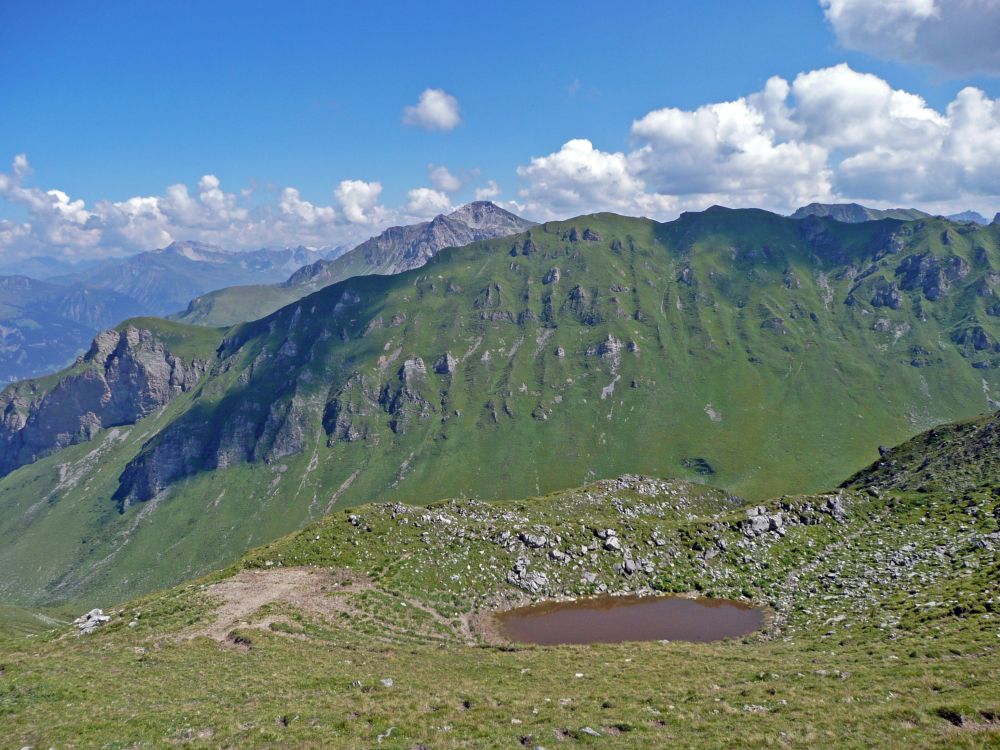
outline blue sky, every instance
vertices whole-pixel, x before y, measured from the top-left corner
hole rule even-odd
[[[665,217],[713,198],[780,209],[800,198],[859,197],[875,204],[922,200],[926,205],[991,207],[999,190],[982,179],[955,183],[952,195],[896,190],[886,174],[843,177],[838,170],[842,154],[859,157],[857,146],[783,132],[771,122],[764,128],[773,143],[825,149],[823,158],[790,150],[761,157],[769,164],[815,158],[816,172],[832,164],[830,180],[802,184],[795,194],[772,195],[746,173],[788,181],[751,154],[752,167],[724,163],[734,144],[721,137],[715,178],[669,170],[678,156],[677,129],[637,132],[632,123],[666,107],[685,112],[759,93],[774,75],[791,82],[800,74],[846,64],[853,73],[874,75],[892,89],[922,96],[927,109],[943,113],[965,87],[974,86],[988,103],[1000,96],[995,64],[987,50],[977,70],[955,70],[961,43],[931,59],[886,59],[899,45],[863,37],[873,22],[847,0],[776,2],[519,3],[158,2],[15,2],[0,5],[0,168],[24,154],[27,162],[12,167],[0,189],[0,252],[43,252],[118,253],[185,233],[238,246],[295,239],[298,224],[271,231],[284,209],[273,208],[289,186],[313,209],[299,210],[310,242],[358,238],[391,221],[406,219],[472,198],[493,180],[500,186],[496,199],[539,218],[605,208],[647,214]],[[160,197],[177,183],[186,185],[196,205],[186,212],[174,204],[132,231],[97,205]],[[460,108],[460,124],[442,131],[404,123],[403,113],[427,88],[445,91]],[[335,192],[344,180],[382,186],[357,212]],[[568,167],[563,148],[576,139],[587,139],[594,151],[577,150]],[[62,207],[38,206],[53,189],[66,194]],[[451,181],[431,180],[429,164],[447,167]],[[597,171],[613,184],[574,186]],[[837,30],[827,16],[836,5],[845,5]],[[75,224],[55,233],[45,217]],[[560,159],[532,166],[532,159],[561,154]],[[990,160],[995,131],[984,131]],[[903,0],[916,6],[946,0]],[[415,201],[410,190],[431,190]],[[685,125],[686,138],[702,137]],[[108,225],[100,235],[85,229]],[[216,179],[198,187],[205,174]]]

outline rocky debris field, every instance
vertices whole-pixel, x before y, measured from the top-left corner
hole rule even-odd
[[[991,490],[956,498],[938,496],[894,497],[845,490],[818,496],[787,497],[762,505],[746,506],[726,494],[694,484],[627,476],[517,504],[456,500],[421,508],[390,502],[334,515],[245,559],[244,566],[263,569],[309,565],[356,571],[371,577],[385,597],[421,601],[451,625],[434,637],[467,639],[469,620],[493,610],[547,598],[564,598],[603,594],[690,593],[745,600],[771,608],[766,637],[849,636],[853,628],[877,627],[888,636],[937,615],[957,613],[990,621],[999,602],[996,549],[1000,544],[1000,505]],[[383,622],[387,633],[407,630],[402,622],[414,609],[370,602],[365,611],[374,630]]]

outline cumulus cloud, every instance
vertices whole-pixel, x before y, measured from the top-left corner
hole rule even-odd
[[[615,210],[664,218],[682,210],[703,208],[713,203],[786,211],[813,200],[864,200],[874,205],[917,204],[932,210],[948,211],[971,206],[989,212],[1000,198],[1000,103],[976,88],[964,88],[944,112],[937,111],[918,95],[893,88],[880,78],[841,65],[800,74],[791,82],[775,76],[759,91],[736,100],[705,105],[691,111],[669,107],[652,111],[631,124],[632,150],[606,153],[584,139],[571,140],[555,153],[535,158],[517,171],[525,183],[520,193],[530,214],[544,218],[595,210]]]
[[[167,186],[162,194],[132,197],[122,201],[99,201],[90,206],[58,189],[45,190],[30,184],[31,168],[25,155],[16,155],[9,172],[0,172],[0,207],[4,203],[19,206],[26,215],[24,222],[0,218],[0,252],[6,259],[36,255],[55,255],[70,258],[104,257],[163,247],[176,240],[195,240],[214,243],[233,250],[270,246],[329,245],[358,242],[388,225],[412,220],[410,205],[393,211],[380,204],[381,183],[358,180],[343,180],[332,193],[337,206],[319,204],[304,198],[298,188],[288,186],[276,192],[272,200],[258,200],[254,191],[228,192],[216,175],[204,174],[193,189],[182,183]],[[431,196],[410,196],[412,204],[426,211],[438,193]]]
[[[405,107],[402,120],[404,124],[418,127],[431,131],[450,131],[459,125],[461,121],[459,104],[456,98],[441,89],[428,88],[421,93],[417,104]]]
[[[408,192],[408,202],[405,209],[407,213],[417,218],[429,218],[448,211],[451,207],[450,199],[445,193],[426,187],[414,188]]]
[[[434,187],[441,191],[448,193],[457,191],[462,187],[463,181],[452,173],[446,166],[436,166],[432,164],[428,166],[429,177]]]
[[[335,190],[335,196],[342,208],[344,215],[348,221],[358,224],[372,224],[377,222],[384,216],[385,210],[379,205],[378,200],[383,188],[382,184],[378,182],[368,182],[361,180],[343,180]]]
[[[518,168],[518,175],[529,183],[521,193],[531,211],[548,217],[569,215],[583,211],[609,210],[630,213],[647,211],[658,207],[667,210],[671,207],[669,197],[647,194],[645,184],[630,164],[630,159],[624,152],[610,153],[599,150],[587,139],[574,139],[564,144],[559,151],[547,156],[533,158],[530,164]],[[662,200],[664,204],[655,206]]]
[[[952,73],[977,73],[1000,74],[1000,0],[820,0],[825,14],[840,42],[845,47],[904,62],[927,64]]]
[[[498,197],[502,192],[500,187],[496,181],[491,179],[487,181],[486,185],[476,188],[475,193],[475,200],[479,201],[492,200]]]
[[[283,214],[296,219],[310,226],[320,223],[326,223],[333,222],[337,217],[337,212],[333,207],[325,206],[318,206],[301,198],[299,189],[288,187],[282,191],[279,206]]]

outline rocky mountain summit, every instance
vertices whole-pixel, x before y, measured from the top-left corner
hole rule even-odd
[[[192,389],[208,369],[208,359],[194,357],[186,360],[172,353],[163,339],[153,330],[126,323],[117,329],[106,331],[95,338],[89,351],[69,370],[54,378],[17,383],[0,392],[0,471],[4,474],[67,446],[92,439],[102,429],[119,425],[130,425],[169,403],[177,396]]]
[[[299,287],[310,292],[354,275],[362,268],[364,273],[394,274],[422,266],[439,251],[446,247],[458,247],[477,241],[515,234],[535,225],[487,201],[477,201],[463,206],[452,213],[439,215],[428,221],[413,225],[392,227],[332,261],[321,260],[296,272],[283,285],[287,287]]]
[[[523,219],[489,201],[477,201],[465,205],[454,211],[414,225],[392,227],[335,258],[316,262],[301,268],[281,284],[265,287],[234,287],[220,290],[193,300],[184,312],[175,317],[180,321],[202,325],[228,325],[260,318],[319,289],[350,277],[374,274],[394,274],[420,267],[442,249],[515,234],[534,226],[534,222]]]
[[[906,221],[925,218],[931,218],[931,214],[913,208],[877,209],[870,208],[856,203],[835,204],[812,203],[797,209],[789,216],[793,219],[803,219],[810,216],[827,217],[846,223],[858,223],[882,219],[897,219]]]

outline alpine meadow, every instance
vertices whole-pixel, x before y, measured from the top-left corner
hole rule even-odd
[[[0,175],[0,486],[0,747],[25,748],[795,748],[1000,748],[1000,11],[993,0],[712,2],[608,8],[593,4],[491,7],[226,2],[214,6],[109,4],[92,10],[14,2],[0,13],[0,60],[19,73],[0,82],[0,137],[12,166]]]

